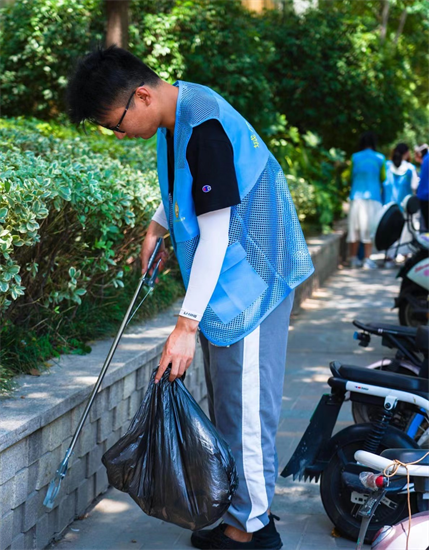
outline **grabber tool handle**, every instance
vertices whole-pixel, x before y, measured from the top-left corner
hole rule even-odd
[[[62,480],[66,474],[69,460],[72,455],[78,439],[88,415],[92,405],[116,350],[120,339],[126,326],[135,303],[142,287],[146,283],[146,279],[163,242],[163,238],[159,238],[152,254],[149,260],[147,270],[140,279],[137,287],[118,332],[112,344],[96,383],[91,393],[89,400],[83,413],[78,426],[64,458],[57,471],[55,478],[51,482],[44,502],[45,506],[52,507],[53,502],[59,491],[60,485]],[[159,268],[159,261],[156,267]]]
[[[94,387],[87,405],[71,443],[69,448],[70,454],[73,452],[77,440],[88,415],[91,407],[108,368],[119,343],[121,337],[126,326],[129,317],[142,287],[146,280],[146,278],[161,247],[163,239],[159,238],[148,263],[148,268],[144,275],[141,278],[117,334],[112,344],[101,371],[98,379]]]
[[[160,249],[163,242],[163,238],[159,238],[156,244],[153,252],[149,259],[147,271],[144,273],[143,278],[145,279],[152,267],[156,257],[158,254]],[[160,262],[158,262],[157,267],[158,268]]]

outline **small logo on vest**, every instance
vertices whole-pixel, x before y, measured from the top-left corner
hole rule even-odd
[[[202,191],[205,193],[206,193],[210,192],[212,188],[211,187],[210,185],[206,185],[202,187]]]
[[[179,207],[177,202],[176,201],[175,206],[174,211],[175,209],[175,214],[176,218],[179,218]]]
[[[254,148],[258,148],[259,147],[259,143],[255,134],[253,134],[252,136],[251,134],[251,139],[253,143]]]

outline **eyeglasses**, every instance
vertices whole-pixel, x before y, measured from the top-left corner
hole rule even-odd
[[[125,108],[125,109],[118,123],[115,127],[110,127],[97,123],[99,125],[114,132],[123,133],[125,133],[125,131],[119,129],[130,106],[133,97],[135,93],[138,88],[134,90],[130,96]],[[138,87],[144,86],[144,82],[143,81]]]

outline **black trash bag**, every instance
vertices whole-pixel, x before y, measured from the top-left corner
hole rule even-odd
[[[191,530],[198,530],[214,523],[227,511],[238,484],[238,479],[233,456],[228,445],[220,436],[213,425],[185,387],[181,378],[169,383],[170,368],[168,368],[157,385],[154,380],[157,369],[153,372],[149,386],[143,401],[124,436],[103,455],[102,461],[106,468],[110,484],[119,490],[128,493],[146,514]]]

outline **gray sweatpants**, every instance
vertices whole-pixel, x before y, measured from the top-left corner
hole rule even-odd
[[[226,514],[223,519],[226,523],[248,532],[256,532],[269,522],[267,511],[271,504],[273,498],[278,469],[275,441],[281,411],[289,322],[294,293],[292,292],[254,331],[243,339],[228,347],[218,347],[213,345],[200,332],[200,340],[203,351],[210,417],[219,432],[231,447],[236,463],[239,480],[239,487]]]

